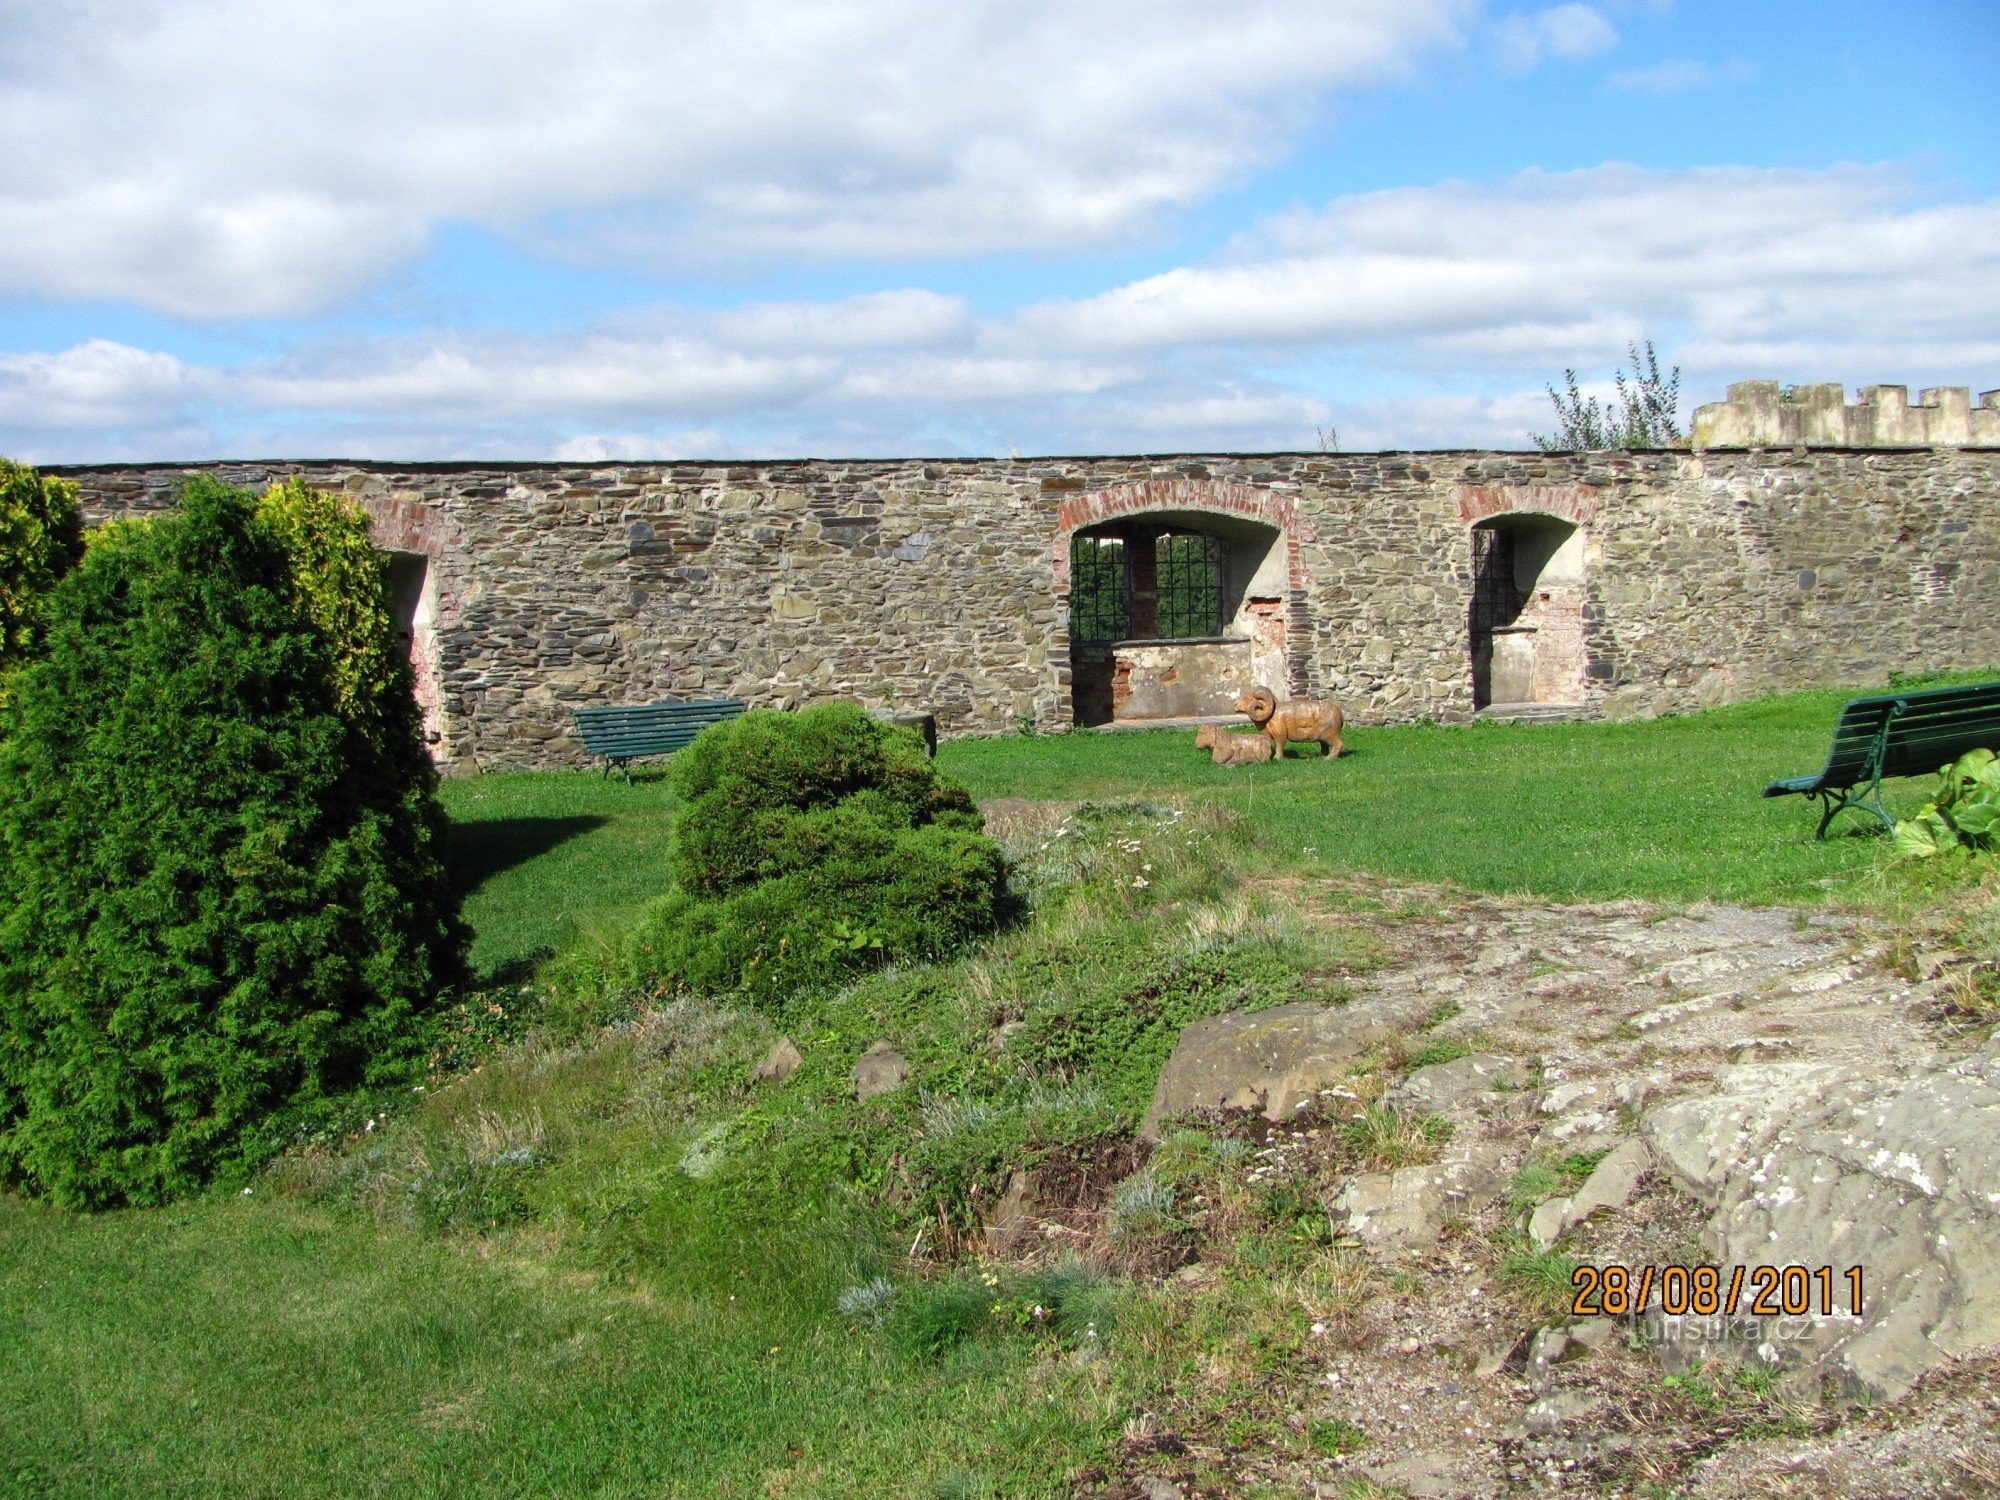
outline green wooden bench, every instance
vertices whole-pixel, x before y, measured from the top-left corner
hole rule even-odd
[[[697,702],[662,702],[645,705],[582,707],[572,709],[587,754],[605,756],[605,778],[613,767],[622,767],[629,785],[631,779],[630,762],[638,757],[667,754],[687,746],[705,727],[741,715],[747,707],[743,700],[727,699]]]
[[[1815,837],[1823,839],[1834,816],[1851,807],[1873,813],[1891,830],[1896,825],[1880,801],[1880,782],[1886,777],[1920,775],[1938,771],[1972,748],[2000,748],[2000,682],[1854,699],[1846,704],[1837,723],[1827,765],[1820,773],[1775,780],[1763,790],[1766,798],[1798,793],[1821,800],[1825,808]]]

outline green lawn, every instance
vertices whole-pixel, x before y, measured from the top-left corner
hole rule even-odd
[[[1062,1458],[1105,1438],[1088,1392],[1064,1390],[1061,1402],[1022,1397],[1019,1366],[908,1368],[830,1319],[802,1319],[745,1299],[664,1300],[554,1268],[543,1259],[480,1259],[459,1245],[255,1196],[87,1217],[0,1198],[0,1494],[12,1495],[603,1496],[924,1495],[953,1470],[1011,1494],[1060,1494]]]
[[[1337,764],[1295,756],[1278,765],[1218,769],[1193,747],[1191,731],[1125,731],[947,741],[940,760],[981,798],[1217,800],[1269,831],[1271,852],[1287,862],[1568,899],[1720,899],[1754,903],[1815,902],[1853,893],[1880,861],[1879,825],[1865,815],[1845,814],[1825,844],[1812,841],[1817,812],[1801,798],[1761,799],[1766,782],[1822,765],[1839,708],[1859,687],[1780,696],[1647,723],[1355,727]],[[446,783],[443,795],[454,822],[453,863],[477,937],[472,957],[483,972],[591,937],[613,938],[631,909],[664,889],[666,840],[672,805],[661,768],[643,767],[632,786],[585,771],[499,775]],[[1889,784],[1891,809],[1911,811],[1928,795],[1929,777]],[[1973,681],[2000,675],[1988,671],[1926,681]]]
[[[473,962],[483,972],[594,936],[611,937],[624,913],[665,889],[667,843],[672,803],[660,766],[638,769],[633,784],[587,772],[526,773],[446,781],[441,791],[452,820],[451,866],[475,935]]]
[[[1860,689],[1788,695],[1647,723],[1357,727],[1347,736],[1347,753],[1335,764],[1297,756],[1264,766],[1217,768],[1193,748],[1190,731],[1127,731],[955,741],[940,751],[946,765],[982,798],[1207,797],[1239,810],[1267,834],[1273,855],[1308,865],[1567,899],[1641,897],[1671,901],[1812,902],[1852,890],[1880,864],[1880,824],[1866,815],[1844,814],[1825,843],[1813,842],[1818,811],[1800,798],[1763,799],[1759,792],[1772,778],[1815,771],[1824,762],[1840,705]],[[1929,777],[1889,783],[1886,800],[1899,814],[1921,805],[1933,781]]]
[[[388,1130],[430,1129],[439,1150],[501,1108],[548,1117],[552,1153],[543,1217],[494,1238],[451,1239],[275,1188],[156,1210],[77,1216],[0,1196],[0,1494],[797,1495],[1065,1494],[1065,1470],[1107,1450],[1130,1406],[1087,1368],[978,1346],[958,1363],[911,1365],[825,1314],[854,1271],[814,1244],[796,1253],[770,1233],[730,1245],[616,1205],[651,1202],[679,1159],[676,1137],[629,1114],[629,1096],[647,1077],[619,1060],[618,1044],[492,1067]],[[941,756],[982,798],[1213,801],[1242,812],[1282,866],[1354,870],[1559,896],[1816,900],[1865,892],[1883,843],[1857,818],[1854,835],[1815,844],[1807,805],[1757,797],[1767,779],[1817,767],[1844,692],[1781,697],[1655,724],[1356,728],[1349,757],[1223,771],[1196,754],[1189,731],[953,741]],[[628,911],[662,889],[670,799],[657,769],[631,787],[584,772],[504,776],[447,784],[455,874],[477,933],[476,964],[490,974],[580,941],[614,940]],[[589,1250],[593,1219],[632,1225],[618,1261]],[[992,985],[991,964],[972,963],[952,983]],[[1914,806],[1927,786],[1893,787],[1892,805]],[[855,1047],[879,1016],[849,1023]],[[992,1065],[968,1050],[967,1077]]]

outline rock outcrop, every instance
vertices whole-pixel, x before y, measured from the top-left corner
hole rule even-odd
[[[1706,1231],[1713,1260],[1726,1266],[1832,1268],[1831,1315],[1814,1282],[1809,1313],[1780,1320],[1739,1315],[1736,1323],[1764,1361],[1832,1373],[1850,1393],[1876,1401],[1898,1397],[1928,1370],[1949,1359],[2000,1345],[2000,1041],[1953,1065],[1917,1067],[1885,1079],[1875,1070],[1803,1063],[1747,1065],[1724,1070],[1719,1094],[1662,1105],[1645,1116],[1643,1134],[1678,1181],[1714,1206]],[[1863,1307],[1855,1318],[1844,1271],[1862,1268]]]
[[[1251,1109],[1273,1120],[1286,1119],[1318,1093],[1345,1080],[1362,1055],[1418,1025],[1430,1007],[1418,997],[1399,997],[1335,1007],[1300,1002],[1254,1012],[1233,1012],[1188,1025],[1163,1069],[1141,1128],[1142,1138],[1157,1139],[1161,1123],[1172,1115],[1202,1109]]]

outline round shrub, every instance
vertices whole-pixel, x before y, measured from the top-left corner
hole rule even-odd
[[[1005,863],[966,791],[938,773],[914,732],[878,723],[852,704],[828,703],[794,714],[760,710],[708,729],[674,759],[670,781],[681,802],[669,863],[675,887],[645,912],[627,951],[637,981],[666,990],[743,991],[768,1004],[825,986],[872,964],[942,958],[996,925],[1005,882]]]
[[[287,549],[247,495],[210,480],[184,488],[180,512],[102,534],[48,599],[46,653],[19,676],[0,755],[0,1175],[73,1206],[161,1202],[253,1165],[277,1146],[286,1120],[352,1088],[393,1082],[422,1057],[429,1009],[462,975],[464,937],[441,861],[444,820],[411,718],[407,745],[343,712],[335,644],[301,604]]]

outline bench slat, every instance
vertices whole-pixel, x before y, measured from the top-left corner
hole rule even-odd
[[[571,709],[587,753],[606,757],[606,775],[613,765],[625,765],[630,780],[629,762],[636,757],[670,753],[686,747],[708,726],[740,715],[748,709],[744,700],[726,699],[700,702],[673,702],[642,705],[596,705]]]

